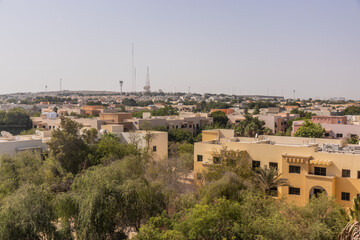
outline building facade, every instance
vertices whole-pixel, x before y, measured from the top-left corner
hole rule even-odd
[[[318,193],[323,192],[329,196],[335,196],[335,201],[346,207],[351,207],[352,199],[360,194],[360,146],[346,146],[342,140],[334,139],[317,139],[271,136],[261,136],[258,138],[233,137],[231,130],[208,130],[203,132],[203,142],[195,143],[194,152],[194,176],[196,184],[202,184],[204,173],[209,165],[214,163],[214,158],[219,154],[222,149],[237,151],[246,151],[253,167],[260,167],[269,166],[276,167],[282,175],[282,177],[288,179],[290,186],[279,187],[277,190],[278,197],[299,205],[304,205],[308,202],[310,198]]]

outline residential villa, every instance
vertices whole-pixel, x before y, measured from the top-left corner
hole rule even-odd
[[[204,184],[204,174],[209,165],[216,164],[221,151],[246,151],[253,168],[266,166],[277,168],[284,178],[288,178],[290,186],[282,186],[275,190],[279,198],[284,198],[287,202],[292,202],[298,205],[304,205],[308,202],[310,198],[318,193],[322,192],[329,196],[335,196],[335,201],[347,207],[350,207],[352,198],[360,194],[360,146],[354,145],[345,145],[343,140],[339,139],[315,139],[292,137],[270,136],[260,136],[256,138],[238,137],[234,137],[234,130],[228,130],[220,129],[216,130],[209,130],[203,131],[203,138],[202,142],[195,143],[194,150],[194,176],[196,184]]]

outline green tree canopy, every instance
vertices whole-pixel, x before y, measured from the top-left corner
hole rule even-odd
[[[18,190],[1,201],[0,218],[0,239],[53,239],[55,235],[55,227],[52,222],[56,220],[54,212],[51,203],[52,196],[48,191],[33,185],[24,185],[18,189]]]
[[[155,110],[151,111],[151,115],[154,116],[163,116],[178,115],[178,110],[170,106],[166,106],[162,108],[160,108],[157,110]]]
[[[270,129],[265,127],[265,122],[260,120],[256,117],[254,117],[249,114],[245,114],[245,119],[241,121],[237,124],[235,126],[235,134],[238,136],[242,136],[253,137],[257,134],[261,135],[262,134],[270,134],[271,130]]]
[[[49,149],[50,147],[50,152],[55,159],[60,162],[61,166],[69,172],[73,173],[77,173],[81,168],[85,167],[89,150],[89,146],[85,142],[83,138],[80,134],[81,124],[78,123],[68,118],[61,118],[61,129],[55,129],[52,133],[51,139],[48,143]]]
[[[21,131],[31,129],[32,127],[32,121],[31,121],[29,113],[22,108],[13,108],[6,112],[7,111],[0,111],[0,131],[7,131],[11,133],[16,135],[20,133]]]
[[[302,126],[295,132],[294,136],[297,137],[304,137],[315,138],[319,138],[323,137],[325,133],[325,129],[321,127],[321,125],[320,124],[316,124],[308,120],[305,120]]]
[[[360,107],[354,106],[350,106],[348,107],[343,111],[343,115],[360,115]]]
[[[216,126],[222,128],[226,127],[226,124],[227,126],[229,120],[225,113],[221,111],[216,111],[211,113],[211,117],[213,118],[213,122],[214,126]]]
[[[194,141],[193,136],[189,131],[179,128],[181,129],[171,129],[168,133],[168,140],[171,142],[176,142],[180,143],[184,142],[193,143]]]

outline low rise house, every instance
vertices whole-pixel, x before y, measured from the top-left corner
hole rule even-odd
[[[38,131],[36,134],[32,135],[24,135],[14,136],[7,132],[2,131],[4,132],[1,132],[0,141],[0,155],[4,154],[8,154],[12,155],[20,152],[27,151],[32,151],[40,153],[44,150],[45,150],[49,147],[45,144],[50,138],[51,134],[50,131]]]

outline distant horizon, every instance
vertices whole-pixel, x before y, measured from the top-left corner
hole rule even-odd
[[[271,97],[277,98],[275,97],[283,98],[286,100],[290,100],[295,98],[292,98],[279,95],[275,95],[253,94],[235,94],[219,93],[205,92],[207,93],[189,92],[192,94],[198,94],[202,95],[207,94],[213,94],[220,95],[222,94],[230,96],[255,96],[268,97],[273,98]],[[81,89],[73,90],[67,89],[63,89],[62,92],[99,92],[115,93],[119,94],[120,92],[121,91],[111,90],[101,90]],[[28,92],[18,92],[6,93],[0,94],[0,96],[5,95],[26,94],[39,94],[54,93],[58,93],[62,91],[59,90],[52,90],[54,91],[50,91]],[[310,99],[315,100],[331,100],[335,99],[340,100],[339,98],[345,98],[345,101],[359,101],[360,99],[354,99],[343,97],[316,98],[312,97],[306,98],[296,97],[295,99],[306,100]],[[188,93],[184,91],[172,92],[163,91],[163,93],[168,94],[182,93],[186,94]],[[136,93],[144,93],[144,91],[137,91]],[[123,92],[123,94],[131,93],[135,92]],[[150,92],[154,92],[158,93],[158,91],[152,91]]]

